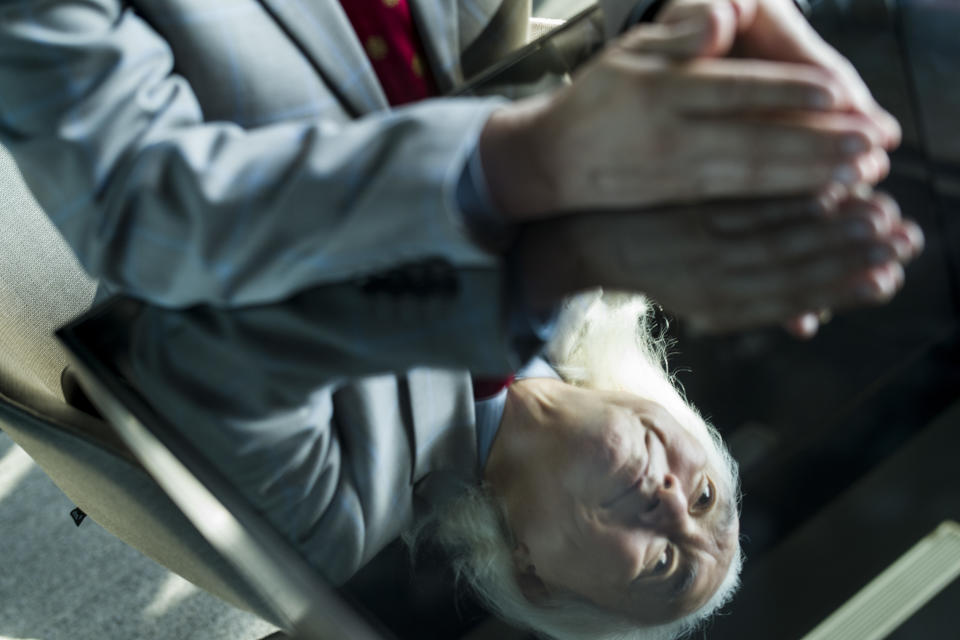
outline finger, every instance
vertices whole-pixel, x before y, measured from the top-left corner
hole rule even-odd
[[[662,72],[660,78],[661,88],[670,108],[693,114],[728,114],[746,111],[811,110],[835,110],[843,105],[843,89],[831,75],[820,69],[806,65],[757,60],[715,59],[702,59],[669,68]]]
[[[738,32],[743,33],[750,29],[754,24],[758,11],[758,5],[757,0],[731,0],[730,4],[733,8],[737,16]]]
[[[704,10],[722,6],[731,9],[735,18],[737,31],[741,32],[745,31],[751,27],[756,18],[758,9],[757,0],[729,0],[725,2],[714,0],[672,0],[656,14],[656,22],[663,23],[674,23],[682,21],[698,14]]]
[[[782,290],[779,295],[755,296],[739,301],[728,298],[716,301],[710,311],[691,315],[692,324],[700,331],[715,333],[788,322],[820,304],[829,301],[830,308],[842,309],[881,304],[889,301],[903,285],[904,277],[902,267],[896,262],[873,267],[829,284],[823,284],[819,288],[803,290]]]
[[[690,201],[698,199],[790,196],[804,193],[819,192],[835,184],[850,186],[867,181],[868,176],[858,161],[826,161],[799,163],[785,161],[749,159],[737,162],[727,158],[709,158],[700,166],[691,169],[688,176],[684,176],[683,184],[673,184],[669,176],[664,176],[663,190],[667,192],[673,187],[680,192],[670,194],[672,198]]]
[[[717,264],[726,269],[769,268],[814,256],[829,250],[840,251],[850,246],[870,242],[881,241],[889,247],[891,251],[884,250],[879,254],[884,261],[895,258],[897,254],[893,239],[884,237],[883,226],[887,223],[875,212],[862,211],[855,215],[849,215],[826,223],[819,221],[803,221],[743,237],[717,245]]]
[[[869,115],[878,127],[885,134],[884,148],[891,150],[899,146],[902,140],[902,129],[897,119],[878,104],[874,102],[873,108],[869,110]]]
[[[731,0],[727,2],[720,0],[672,0],[657,12],[654,22],[664,24],[673,24],[686,21],[692,17],[697,19],[704,13],[715,9],[719,7],[723,10],[729,10],[738,23],[743,20],[751,20],[755,18],[756,8],[755,0]],[[738,25],[737,29],[739,30],[750,24]]]
[[[712,57],[720,57],[728,55],[733,45],[737,32],[741,30],[739,22],[742,13],[730,2],[718,2],[714,0],[674,0],[657,15],[656,22],[687,36],[682,39],[684,46],[680,51],[661,48],[649,48],[649,44],[644,50],[651,53],[660,53],[677,58],[689,58],[701,56]]]
[[[880,148],[875,148],[869,152],[858,157],[857,162],[859,173],[864,176],[865,182],[869,184],[875,184],[881,181],[889,175],[890,165],[889,157],[884,149]]]
[[[879,175],[881,168],[880,156],[887,157],[879,145],[882,139],[876,130],[865,123],[865,118],[851,114],[806,112],[788,115],[771,116],[759,114],[733,117],[688,117],[686,136],[693,142],[686,148],[691,160],[713,154],[721,154],[733,157],[754,157],[764,160],[773,158],[801,162],[821,161],[825,159],[858,158],[869,155],[873,163],[864,165],[870,176]]]
[[[844,90],[845,100],[851,108],[869,118],[882,133],[884,149],[893,149],[899,145],[902,135],[900,126],[896,119],[878,104],[852,63],[828,44],[818,34],[807,28],[807,37],[785,38],[777,48],[779,53],[773,59],[796,62],[804,62],[818,67],[833,75]]]
[[[759,8],[758,13],[748,30],[739,38],[733,50],[736,56],[810,64],[833,76],[843,91],[843,97],[846,107],[855,110],[872,119],[884,133],[885,148],[891,149],[898,144],[900,136],[899,126],[891,116],[877,105],[865,84],[851,63],[822,39],[795,7],[789,2],[764,2]]]
[[[856,284],[851,288],[847,286],[844,290],[845,298],[836,302],[836,308],[849,308],[871,304],[882,304],[887,302],[903,287],[905,280],[905,273],[901,264],[894,261],[881,264],[857,275],[852,282]]]
[[[916,258],[923,252],[925,245],[925,239],[921,227],[911,220],[905,220],[903,223],[903,229],[907,244],[911,250],[910,255],[910,259]]]
[[[852,109],[869,118],[876,128],[882,132],[884,148],[889,150],[898,147],[902,137],[902,131],[897,119],[879,105],[851,62],[824,42],[822,47],[812,47],[807,50],[813,54],[789,59],[799,61],[805,61],[817,65],[835,76],[839,84],[845,88],[847,99]]]
[[[656,54],[679,60],[684,60],[704,56],[724,56],[722,35],[716,32],[721,28],[712,23],[713,17],[706,15],[698,19],[693,19],[673,24],[648,23],[637,26],[622,37],[619,46],[635,54]],[[731,27],[727,29],[732,33]]]
[[[633,177],[638,185],[657,185],[656,200],[651,200],[650,188],[632,188],[628,184],[619,195],[621,202],[611,204],[615,206],[699,203],[705,201],[727,199],[790,197],[805,193],[817,192],[836,183],[852,186],[863,179],[854,163],[826,164],[799,164],[777,162],[733,161],[727,158],[710,158],[682,173],[675,169],[641,168],[622,171],[608,170],[604,177],[611,182],[623,183]]]
[[[826,204],[820,207],[817,200],[802,198],[767,201],[751,207],[767,217],[764,222],[740,233],[728,233],[724,235],[725,242],[714,249],[719,255],[719,263],[729,267],[740,267],[766,265],[790,261],[848,245],[881,240],[894,250],[895,258],[904,262],[913,258],[922,248],[923,240],[922,231],[912,222],[908,225],[902,222],[898,205],[889,195],[879,192],[866,195],[850,195],[840,202],[832,202],[832,195],[826,195]],[[766,209],[775,209],[779,205],[785,212],[779,225]],[[751,215],[749,203],[744,203],[745,213],[741,212],[741,218]],[[735,219],[735,214],[724,214],[728,217]]]
[[[781,198],[722,201],[710,207],[700,209],[703,228],[715,235],[736,235],[764,230],[790,223],[808,220],[822,220],[833,216],[840,200],[833,190],[824,189],[819,195]]]
[[[922,231],[912,220],[906,220],[894,228],[889,235],[891,241],[897,254],[897,258],[900,262],[905,264],[910,262],[922,253],[924,245],[924,239]]]
[[[912,220],[902,218],[900,209],[896,201],[886,193],[880,192],[858,193],[856,189],[852,194],[844,199],[836,206],[837,218],[852,219],[861,219],[865,216],[871,217],[871,226],[870,237],[884,237],[894,250],[896,259],[903,264],[910,262],[923,252],[925,241],[922,229]]]
[[[727,270],[725,277],[719,280],[715,291],[729,304],[746,303],[757,298],[764,298],[776,303],[786,312],[781,319],[812,309],[841,307],[854,299],[863,303],[888,299],[895,291],[884,282],[872,280],[872,275],[897,263],[894,248],[886,241],[877,241],[826,251],[803,260],[779,264],[763,269],[753,267],[736,270]]]
[[[840,201],[837,206],[837,218],[864,216],[870,216],[876,229],[876,236],[887,235],[902,222],[900,209],[896,201],[888,195],[882,192],[875,192],[871,189],[862,185],[857,185],[846,198]]]

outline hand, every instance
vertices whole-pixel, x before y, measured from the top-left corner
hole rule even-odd
[[[625,37],[636,39],[632,46],[637,50],[661,54],[682,60],[703,56],[710,57],[728,56],[814,65],[834,79],[842,91],[846,109],[864,116],[880,134],[883,148],[892,149],[900,143],[901,131],[898,122],[877,103],[851,63],[820,37],[796,8],[792,0],[672,0],[659,13],[653,25],[641,25]]]
[[[921,251],[924,237],[914,222],[901,220],[895,202],[882,194],[825,194],[818,198],[782,199],[572,216],[530,225],[522,233],[520,245],[528,302],[533,309],[548,308],[563,296],[595,285],[645,293],[695,328],[707,331],[726,331],[799,319],[811,309],[852,307],[885,302],[903,285],[903,266]]]
[[[831,183],[877,182],[887,170],[868,153],[882,142],[876,130],[866,125],[861,114],[841,112],[843,90],[829,74],[811,66],[753,60],[701,59],[682,64],[636,52],[646,46],[631,35],[603,52],[569,86],[551,96],[520,102],[494,113],[481,135],[480,150],[492,195],[503,212],[515,221],[527,221],[579,210],[645,207],[732,197],[778,196],[814,192]]]
[[[654,24],[643,25],[633,30],[626,36],[634,50],[665,55],[680,61],[703,56],[737,56],[815,65],[836,79],[844,92],[845,109],[862,117],[864,126],[873,129],[872,138],[880,140],[880,146],[862,154],[858,161],[885,176],[890,163],[885,152],[900,143],[900,129],[895,119],[878,105],[850,63],[819,37],[799,13],[791,0],[672,0],[660,11]],[[805,312],[784,323],[785,328],[796,337],[808,338],[815,334],[827,310]]]
[[[658,14],[655,31],[645,37],[643,49],[681,59],[687,59],[700,56],[735,56],[813,64],[833,76],[844,89],[848,109],[863,116],[875,130],[883,148],[890,150],[899,144],[901,136],[900,126],[893,117],[876,103],[865,84],[848,61],[818,36],[789,0],[673,0]],[[817,331],[827,310],[809,311],[787,321],[784,325],[788,332],[800,338],[811,338]],[[885,174],[889,166],[889,159],[881,149],[873,149],[860,161],[874,164]]]

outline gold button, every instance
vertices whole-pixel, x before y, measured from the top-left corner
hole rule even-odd
[[[397,6],[398,5],[400,0],[383,0],[384,5],[389,8],[393,8]]]
[[[366,41],[365,46],[368,56],[373,60],[377,61],[382,60],[387,56],[388,48],[386,41],[381,36],[370,36]]]
[[[415,54],[411,60],[410,66],[412,71],[415,76],[419,77],[423,77],[424,73],[423,63],[419,55]]]

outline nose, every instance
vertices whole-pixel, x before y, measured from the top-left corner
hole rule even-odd
[[[649,524],[669,532],[680,531],[686,528],[689,517],[687,500],[677,476],[667,472],[659,484],[654,493],[652,502],[641,517]]]

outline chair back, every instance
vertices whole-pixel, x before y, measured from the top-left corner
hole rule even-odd
[[[237,607],[249,610],[276,624],[263,602],[197,531],[127,451],[105,422],[66,403],[60,379],[68,360],[67,352],[54,336],[54,330],[88,309],[94,297],[96,285],[83,271],[67,245],[29,193],[10,154],[0,146],[0,429],[24,449],[70,500],[111,533],[170,570]]]

